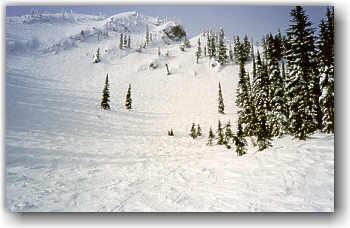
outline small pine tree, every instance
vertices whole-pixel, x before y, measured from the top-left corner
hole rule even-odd
[[[194,140],[197,136],[197,133],[195,127],[195,123],[193,123],[191,129],[190,135]]]
[[[129,85],[126,97],[126,101],[125,105],[127,110],[131,110],[132,109],[132,105],[131,92],[131,84],[129,84]]]
[[[109,92],[109,88],[108,75],[107,73],[105,81],[105,85],[102,93],[103,93],[101,104],[100,103],[101,109],[108,110],[110,109],[109,100],[110,102],[109,97],[110,97]]]
[[[93,63],[99,63],[101,61],[100,56],[100,50],[99,47],[96,51],[96,53],[94,57]]]
[[[129,34],[128,38],[127,47],[130,48],[131,48],[131,39]]]
[[[229,120],[228,122],[225,126],[225,131],[224,144],[227,145],[230,141],[230,140],[233,136],[233,134],[231,128],[231,124]]]
[[[211,145],[210,146],[213,144],[213,140],[215,137],[214,133],[213,132],[211,127],[210,127],[208,139],[208,141],[207,145]]]
[[[198,123],[197,128],[197,136],[202,136],[202,131],[200,126]]]
[[[237,136],[234,137],[235,144],[236,148],[236,152],[238,156],[242,156],[242,155],[246,154],[246,147],[247,143],[244,137],[243,131],[240,119],[238,122],[237,129]]]
[[[199,57],[200,57],[202,52],[201,47],[200,37],[199,39],[198,37],[198,45],[196,53],[196,63],[198,64]]]
[[[174,136],[173,130],[172,128],[169,132],[168,130],[168,136]]]
[[[218,105],[218,112],[222,114],[224,114],[224,106],[222,94],[221,85],[219,81],[219,90]]]
[[[204,56],[207,56],[207,49],[205,45],[204,48]]]
[[[224,135],[221,122],[219,119],[218,123],[217,134],[218,135],[217,138],[217,144],[219,145],[223,145],[224,143]]]
[[[158,56],[161,56],[160,47],[158,47]]]

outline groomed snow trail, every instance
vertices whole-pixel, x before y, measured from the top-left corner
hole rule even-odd
[[[237,118],[234,102],[238,75],[238,65],[212,68],[207,58],[201,58],[198,65],[194,63],[197,37],[191,40],[193,47],[181,53],[177,44],[165,45],[158,40],[138,54],[133,50],[120,51],[113,47],[119,45],[119,34],[111,34],[111,38],[98,42],[81,42],[79,46],[53,54],[36,51],[30,54],[6,53],[6,207],[12,211],[98,211],[105,212],[140,211],[334,211],[334,135],[316,134],[306,141],[299,141],[287,136],[274,140],[273,147],[262,152],[256,152],[256,148],[249,146],[247,156],[237,157],[233,149],[228,150],[223,146],[206,146],[209,127],[216,129],[218,119],[225,123],[229,120],[235,125]],[[112,111],[101,111],[99,107],[105,76],[109,73]],[[6,38],[14,39],[14,33],[21,37],[20,28],[25,28],[23,37],[32,27],[19,24],[13,27],[8,19],[6,29]],[[217,113],[218,82],[221,82],[225,107],[225,116]],[[192,122],[200,123],[204,135],[194,140],[188,136]],[[129,112],[124,107],[125,97],[129,82],[132,88],[133,111]],[[98,46],[102,51],[102,63],[91,64],[91,57]],[[45,41],[46,25],[42,25],[36,30]],[[151,61],[157,63],[160,67],[154,70],[147,69]],[[165,63],[169,63],[171,75],[165,75]],[[167,130],[174,129],[175,137],[167,137]],[[86,20],[87,26],[94,22],[97,26],[102,23]],[[135,39],[142,39],[143,34],[134,34]],[[160,45],[162,56],[157,57],[157,50]],[[75,29],[84,27],[83,21]],[[251,65],[245,67],[250,71]]]

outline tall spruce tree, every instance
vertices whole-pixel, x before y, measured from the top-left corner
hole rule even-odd
[[[317,73],[316,57],[314,41],[314,31],[308,17],[301,6],[296,6],[296,8],[291,10],[290,14],[292,18],[287,32],[289,48],[286,53],[286,61],[288,72],[287,76],[286,95],[288,99],[289,113],[289,132],[298,139],[305,140],[308,135],[315,131],[319,126],[320,117],[323,118],[320,112],[319,97],[320,93],[319,84],[319,77]]]
[[[101,107],[101,109],[108,110],[110,109],[109,100],[110,102],[109,98],[110,96],[109,92],[109,88],[108,73],[106,76],[104,88],[102,94],[102,100],[100,105]]]
[[[219,36],[218,53],[218,63],[219,61],[220,65],[224,65],[227,61],[228,57],[227,54],[227,50],[226,46],[224,42],[224,32],[223,28],[220,28]]]
[[[285,106],[286,102],[284,98],[284,81],[281,74],[279,64],[280,53],[278,53],[279,47],[276,47],[277,43],[276,44],[275,39],[270,32],[267,38],[267,48],[266,50],[268,74],[269,82],[269,101],[271,109],[271,112],[269,113],[268,120],[269,127],[271,131],[272,136],[281,136],[287,133],[287,116],[285,116],[285,111],[286,107]]]
[[[211,36],[211,40],[210,45],[211,43],[211,49],[210,58],[212,58],[216,59],[216,47],[215,36]]]
[[[132,109],[132,105],[131,90],[131,84],[129,84],[128,90],[127,92],[125,106],[127,110],[131,110]]]
[[[219,81],[219,85],[218,100],[218,112],[222,114],[224,114],[224,105],[222,93],[221,86],[220,82]]]
[[[146,24],[146,28],[145,41],[146,45],[148,45],[150,41],[149,28],[148,24],[147,26]]]
[[[97,48],[96,53],[94,56],[93,63],[99,63],[101,61],[100,56],[100,50],[101,49]]]
[[[198,65],[198,61],[200,57],[202,52],[200,38],[198,38],[198,45],[196,53],[196,62]]]
[[[243,63],[240,63],[240,67],[239,80],[237,90],[236,105],[238,108],[238,113],[241,119],[245,135],[253,135],[255,129],[254,125],[255,125],[256,118],[254,117],[253,106],[251,99],[249,88],[250,88],[250,84],[248,75],[245,70],[244,65]]]
[[[256,124],[256,128],[255,135],[256,133],[259,149],[259,150],[263,150],[271,145],[270,141],[271,139],[271,132],[267,123],[267,117],[269,114],[269,81],[267,69],[265,65],[262,61],[258,51],[257,60],[257,72],[256,78],[253,85],[253,89],[255,98],[255,106]]]
[[[317,43],[319,51],[318,57],[319,61],[319,65],[321,80],[321,88],[322,94],[320,98],[320,102],[322,110],[323,116],[322,123],[323,127],[323,131],[330,133],[334,133],[334,125],[335,127],[334,118],[335,109],[334,100],[334,86],[335,76],[334,72],[335,68],[334,43],[334,7],[328,9],[327,7],[326,20],[322,19],[319,28],[319,39]]]

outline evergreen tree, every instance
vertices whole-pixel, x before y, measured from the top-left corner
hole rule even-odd
[[[227,144],[231,141],[230,140],[233,136],[233,134],[231,128],[231,124],[229,120],[228,122],[225,126],[225,131],[224,144],[227,145],[229,145]]]
[[[200,126],[198,123],[197,128],[197,136],[202,136],[202,131]]]
[[[334,72],[335,68],[334,43],[334,7],[330,8],[327,8],[326,21],[323,18],[319,26],[320,30],[319,35],[319,39],[317,43],[319,51],[318,57],[319,61],[319,66],[321,78],[321,88],[322,94],[320,98],[320,103],[322,108],[323,118],[322,120],[323,130],[328,133],[334,133],[334,114],[335,110],[334,99],[334,83],[335,77]]]
[[[131,48],[131,39],[129,34],[128,38],[127,47],[130,48]]]
[[[127,48],[128,46],[128,42],[127,35],[125,35],[123,39],[123,48]]]
[[[244,137],[244,133],[243,132],[241,119],[239,117],[237,128],[237,134],[238,135],[234,136],[234,140],[236,148],[236,152],[238,156],[244,156],[242,155],[246,154],[246,147],[247,143]]]
[[[197,131],[196,133],[195,123],[193,123],[191,129],[190,135],[194,140],[197,136]]]
[[[207,56],[207,50],[205,45],[204,48],[204,56]]]
[[[212,58],[212,47],[211,40],[211,36],[212,35],[208,34],[207,39],[207,50],[209,58]]]
[[[218,112],[222,114],[224,114],[224,106],[222,94],[221,85],[219,81],[219,90],[218,97],[219,95],[218,100]]]
[[[213,132],[211,126],[210,128],[208,136],[209,134],[208,138],[208,142],[207,145],[212,145],[213,141],[213,140],[215,137],[214,133]]]
[[[123,40],[123,33],[121,33],[120,36],[120,42],[119,47],[121,51],[123,48],[124,41]]]
[[[289,103],[289,130],[297,139],[305,140],[310,133],[317,129],[320,115],[319,94],[319,76],[315,74],[317,72],[315,60],[316,61],[314,41],[314,29],[310,27],[312,25],[301,6],[296,6],[296,8],[291,10],[290,14],[292,17],[290,25],[287,32],[289,45],[290,49],[287,52],[286,58],[288,73],[287,78],[286,93]]]
[[[200,57],[202,52],[201,47],[200,37],[199,39],[198,37],[198,45],[196,53],[196,63],[198,64],[199,57]]]
[[[102,100],[100,105],[101,107],[101,109],[108,110],[110,109],[109,100],[110,102],[109,97],[110,97],[109,93],[109,89],[108,74],[106,76],[104,89],[103,90]]]
[[[267,117],[269,114],[269,104],[268,100],[269,96],[268,97],[269,84],[267,68],[266,67],[261,60],[259,51],[258,53],[257,58],[257,72],[256,79],[254,82],[253,89],[255,98],[256,130],[255,135],[256,133],[259,149],[259,150],[263,150],[271,145],[270,141],[271,139],[271,135],[270,130],[267,123]]]
[[[214,58],[215,60],[216,56],[216,47],[215,36],[212,36],[211,39],[210,45],[211,43],[211,49],[210,58]]]
[[[229,58],[232,63],[233,61],[233,53],[231,43],[229,46]]]
[[[271,111],[268,117],[269,127],[271,131],[272,136],[280,136],[287,133],[287,117],[284,115],[286,107],[285,106],[286,102],[284,98],[284,82],[281,74],[278,60],[280,58],[274,37],[270,33],[267,39],[267,63],[269,82],[269,100]]]
[[[158,56],[161,56],[160,47],[158,47]]]
[[[219,61],[220,65],[224,65],[227,61],[228,57],[227,56],[227,50],[226,46],[224,42],[224,31],[221,27],[219,35],[218,56],[218,63]]]
[[[101,61],[100,56],[100,50],[99,47],[96,51],[96,53],[94,57],[93,63],[99,63]]]
[[[238,86],[237,91],[236,105],[239,109],[238,113],[241,119],[242,119],[242,123],[244,126],[244,133],[247,135],[251,135],[254,133],[255,129],[256,118],[255,117],[254,108],[251,100],[250,91],[250,86],[249,77],[245,71],[244,64],[240,62],[240,70]]]
[[[146,31],[145,40],[145,44],[148,45],[150,41],[149,28],[148,24],[147,26],[146,24]]]
[[[168,64],[165,64],[167,73],[167,75],[170,75],[170,73]]]
[[[126,109],[130,110],[132,109],[132,105],[131,92],[131,86],[129,83],[129,85],[126,97],[126,101],[125,105]]]
[[[219,145],[223,145],[224,143],[224,135],[221,122],[219,119],[218,123],[217,136],[218,134],[217,140],[217,144]]]
[[[174,136],[173,130],[172,128],[169,132],[168,130],[168,136]]]

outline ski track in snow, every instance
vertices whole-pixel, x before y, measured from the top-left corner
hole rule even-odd
[[[28,55],[8,54],[6,62],[6,207],[11,211],[96,211],[103,212],[142,211],[334,211],[334,135],[316,134],[306,141],[299,141],[287,136],[273,140],[273,147],[261,152],[249,144],[248,154],[238,158],[233,149],[229,150],[221,146],[206,146],[209,127],[216,129],[218,119],[225,123],[230,119],[234,126],[237,119],[234,102],[239,67],[231,64],[223,68],[211,69],[207,58],[201,58],[199,64],[194,64],[197,37],[191,40],[193,47],[185,52],[180,51],[177,44],[168,46],[156,41],[142,53],[123,51],[119,55],[102,54],[102,63],[92,64],[86,53],[93,53],[97,46],[109,45],[113,42],[119,43],[119,34],[98,44],[93,42],[81,43],[78,48],[63,51],[58,54],[42,54]],[[100,111],[99,106],[106,73],[110,75],[111,111]],[[222,86],[226,115],[217,114],[217,94],[219,80]],[[132,87],[133,111],[129,112],[124,109],[125,96],[129,82]],[[192,122],[201,124],[203,136],[193,140],[188,135]],[[18,24],[13,27],[7,25],[6,38],[10,37],[22,27]],[[162,44],[162,52],[169,51],[171,57],[157,57],[157,47]],[[160,68],[150,71],[147,66],[156,59],[161,64]],[[164,63],[169,63],[171,75],[165,76]],[[175,137],[167,137],[167,130],[174,129]],[[44,34],[45,25],[36,30]],[[247,64],[246,68],[250,71],[251,65]]]

